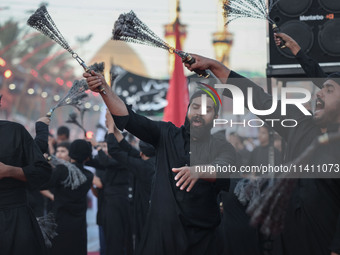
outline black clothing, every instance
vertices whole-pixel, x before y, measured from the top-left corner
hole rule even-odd
[[[62,183],[69,175],[69,171],[65,165],[57,165],[55,170],[53,172],[52,177],[48,186],[50,187],[54,187],[54,200],[52,210],[55,216],[57,227],[56,231],[58,235],[54,238],[52,242],[51,255],[75,255],[73,254],[82,255],[87,255],[87,225],[86,221],[87,201],[87,194],[92,185],[93,175],[90,171],[84,169],[83,165],[77,163],[75,164],[86,177],[86,181],[77,188],[73,190],[69,187],[65,187]]]
[[[34,140],[35,142],[38,146],[42,153],[47,153],[48,151],[48,140],[49,132],[48,125],[40,121],[39,121],[35,123],[36,135],[35,139]]]
[[[268,165],[269,163],[269,145],[265,146],[259,146],[257,147],[251,152],[250,157],[248,164],[248,165],[253,166]],[[282,163],[281,160],[281,156],[279,151],[275,148],[274,149],[274,165],[278,165]]]
[[[102,188],[97,188],[97,193],[98,191],[97,198],[97,214],[96,221],[97,225],[102,226],[103,224],[103,217],[104,199],[104,187]],[[96,176],[101,180],[102,184],[103,186],[104,184],[105,176],[105,172],[104,170],[100,168],[96,168]]]
[[[242,204],[235,194],[235,188],[239,180],[234,178],[231,181],[230,190],[228,193],[224,192],[222,194],[224,212],[222,224],[225,237],[226,254],[231,255],[247,255],[249,254],[258,255],[262,254],[264,236],[260,232],[258,228],[250,226],[250,218],[246,211],[248,204]],[[250,154],[249,160],[248,164],[242,164],[252,166],[269,165],[269,146],[258,146]],[[281,164],[280,152],[275,148],[275,165]],[[248,245],[241,245],[245,243]]]
[[[240,165],[247,165],[249,161],[250,155],[251,154],[249,150],[245,148],[241,150],[240,150],[237,152],[240,158],[241,159],[237,159],[240,160]]]
[[[40,193],[40,190],[27,190],[27,196],[28,202],[34,213],[35,217],[40,217],[44,215],[45,201],[46,200],[44,196]],[[36,138],[35,136],[34,141],[38,146],[39,148],[42,153],[47,153],[48,149],[48,136],[49,132],[48,129],[48,125],[42,122],[39,121],[35,123],[36,134]]]
[[[139,157],[139,152],[135,149],[124,139],[118,143],[118,142],[113,134],[108,134],[107,138],[108,150],[109,154],[115,159],[132,172],[135,177],[134,207],[134,217],[136,241],[136,245],[137,247],[140,240],[143,227],[146,220],[146,216],[149,208],[149,205],[151,190],[152,183],[155,171],[155,157],[151,157],[149,160],[144,160]]]
[[[98,154],[95,158],[95,165],[99,164],[101,168],[105,169],[104,179],[102,180],[104,188],[103,189],[104,198],[101,217],[106,245],[106,254],[109,255],[114,254],[121,255],[130,254],[132,250],[132,239],[130,223],[130,219],[128,195],[129,175],[129,171],[117,161],[108,156],[102,150],[98,150]]]
[[[295,57],[298,61],[308,77],[311,78],[325,78],[328,76],[327,75],[322,69],[316,60],[315,60],[306,54],[301,50],[300,50]],[[323,83],[324,79],[316,79],[312,81],[314,82],[314,84],[320,88],[322,88]]]
[[[92,154],[92,148],[89,142],[86,141],[82,139],[77,139],[71,143],[69,151],[69,156],[70,158],[75,160],[78,163],[82,164],[86,159],[90,159]]]
[[[0,138],[1,142],[0,151],[0,162],[9,165],[22,168],[28,182],[25,182],[11,178],[6,178],[0,179],[0,251],[2,255],[42,254],[46,254],[46,250],[42,234],[40,228],[32,211],[27,202],[26,189],[39,189],[42,185],[48,181],[51,175],[51,168],[44,158],[38,147],[32,138],[23,126],[17,123],[6,121],[0,121]]]
[[[222,192],[223,210],[223,214],[222,225],[224,234],[225,252],[226,255],[262,255],[261,238],[260,231],[256,228],[250,226],[250,218],[246,211],[247,205],[241,204],[234,192],[235,187],[239,179],[232,178],[231,181],[230,188],[229,192]]]
[[[287,212],[284,230],[280,237],[275,240],[275,250],[274,254],[280,254],[299,255],[304,254],[309,255],[330,254],[331,250],[335,252],[340,252],[340,224],[339,220],[340,212],[340,187],[339,179],[299,179],[295,190],[292,195],[290,205]],[[299,124],[293,128],[285,128],[280,125],[273,128],[287,141],[287,153],[284,160],[288,162],[299,156],[321,132],[319,127],[315,125],[312,116],[306,116],[294,105],[287,105],[287,116],[281,116],[280,102],[274,113],[268,116],[258,116],[264,119],[295,119]],[[227,83],[239,86],[247,99],[247,88],[252,86],[254,105],[256,109],[269,109],[273,100],[270,95],[266,93],[257,85],[234,72],[231,72]],[[339,147],[339,142],[330,146],[320,147],[309,163],[316,164],[339,163],[340,156]],[[231,96],[228,90],[224,90],[223,94],[227,96]],[[332,132],[329,128],[327,132]]]
[[[113,116],[117,127],[121,130],[125,129],[142,140],[156,147],[156,168],[154,185],[151,195],[151,202],[140,244],[137,248],[137,254],[161,255],[216,254],[221,254],[223,250],[221,236],[217,229],[220,222],[220,213],[217,201],[217,195],[221,188],[228,188],[228,179],[216,179],[215,183],[199,179],[191,191],[187,192],[178,188],[174,179],[176,173],[172,172],[172,168],[178,168],[186,165],[217,164],[223,165],[234,164],[235,150],[230,144],[223,140],[210,135],[203,141],[197,142],[190,141],[189,130],[183,126],[179,128],[169,122],[156,122],[134,113],[128,106],[129,116]],[[189,149],[195,157],[196,162],[190,162]]]

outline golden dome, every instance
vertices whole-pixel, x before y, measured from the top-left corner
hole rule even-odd
[[[109,73],[111,64],[118,65],[126,70],[139,75],[148,77],[148,73],[142,60],[130,46],[125,42],[120,41],[108,40],[97,52],[90,62],[92,64],[96,62],[105,62],[105,77],[109,82]]]

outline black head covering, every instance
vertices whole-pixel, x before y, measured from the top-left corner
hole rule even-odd
[[[200,95],[206,94],[208,99],[210,96],[209,94],[202,90],[197,90],[190,98],[189,105],[190,107],[190,105],[195,98],[200,97],[202,96]],[[216,114],[218,114],[219,110],[219,101],[214,92],[211,92],[208,88],[207,90],[212,94],[214,98],[217,103],[218,104],[214,104],[215,115]]]
[[[141,152],[148,157],[152,157],[155,156],[155,148],[151,145],[143,141],[140,141],[139,143],[139,147]]]
[[[331,73],[330,76],[329,74],[327,78],[334,81],[340,85],[340,72],[334,72],[336,73]]]
[[[87,141],[81,139],[77,139],[71,143],[69,153],[70,158],[76,160],[77,163],[81,163],[82,164],[86,159],[91,157],[92,151],[92,149],[90,145]]]

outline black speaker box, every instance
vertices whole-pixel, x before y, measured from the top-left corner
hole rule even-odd
[[[270,12],[270,18],[277,24],[281,31],[289,35],[296,40],[304,51],[319,62],[322,67],[325,67],[326,72],[340,71],[340,0],[280,0]],[[276,46],[273,37],[273,32],[270,25],[269,32],[269,60],[267,72],[268,76],[283,75],[302,75],[303,71],[297,66],[297,62],[295,58],[291,53],[289,49],[282,49]]]

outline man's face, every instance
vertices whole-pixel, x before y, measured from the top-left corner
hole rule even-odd
[[[66,161],[70,161],[69,152],[67,148],[65,147],[59,146],[61,147],[57,147],[56,153],[56,157],[60,159],[62,159]]]
[[[99,142],[98,144],[102,149],[105,154],[108,155],[108,150],[107,143],[105,142]]]
[[[214,102],[211,98],[207,98],[207,102],[206,113],[205,115],[202,115],[201,102],[201,97],[196,97],[198,98],[193,99],[188,110],[187,115],[188,119],[190,123],[190,127],[191,131],[195,131],[196,129],[199,133],[200,131],[198,130],[204,130],[209,129],[209,132],[210,131],[213,125],[213,121],[216,117],[217,119],[217,114],[215,114],[214,106]]]
[[[314,120],[318,126],[323,127],[327,127],[328,124],[340,122],[340,85],[335,82],[334,80],[328,80],[323,84],[323,88],[317,93],[317,97],[315,110],[314,115]]]
[[[57,136],[57,141],[58,143],[63,142],[67,142],[68,141],[68,137],[64,134],[60,135]]]

